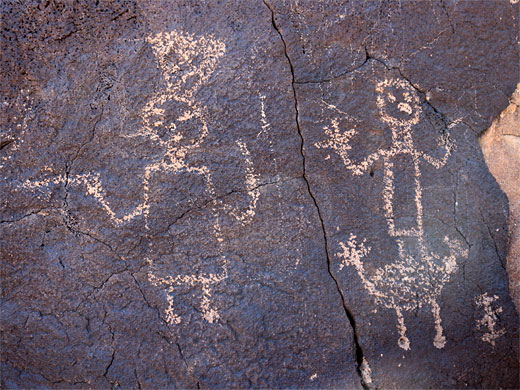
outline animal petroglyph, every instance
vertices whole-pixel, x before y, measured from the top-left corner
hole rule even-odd
[[[406,329],[403,313],[427,305],[431,307],[436,332],[433,343],[436,348],[444,348],[446,341],[443,331],[438,300],[444,285],[449,281],[451,275],[457,268],[457,256],[467,257],[467,252],[458,241],[450,240],[446,235],[444,242],[449,254],[442,256],[429,250],[423,223],[423,190],[421,182],[421,164],[427,163],[438,169],[445,165],[453,147],[449,137],[441,136],[438,141],[445,153],[440,159],[417,150],[412,133],[412,127],[418,124],[422,110],[420,104],[419,97],[413,88],[405,80],[384,80],[376,85],[377,98],[376,102],[382,122],[391,129],[392,141],[389,148],[381,148],[359,161],[355,161],[351,156],[351,140],[357,133],[356,128],[344,130],[339,128],[340,117],[332,118],[331,127],[325,127],[325,133],[329,139],[314,145],[319,148],[333,148],[342,159],[346,168],[354,175],[362,175],[378,160],[382,159],[384,171],[382,199],[388,234],[396,240],[399,257],[396,261],[369,273],[365,268],[363,260],[368,257],[372,247],[367,245],[366,239],[360,240],[352,233],[347,243],[340,242],[341,251],[336,255],[343,260],[339,267],[354,266],[364,286],[375,299],[377,304],[396,311],[399,336],[398,345],[405,350],[410,350],[410,342],[406,335]],[[415,218],[412,225],[405,227],[399,226],[394,212],[394,188],[396,166],[394,160],[398,157],[407,156],[413,165],[413,181]],[[339,114],[343,114],[334,105],[326,104],[333,109]],[[417,252],[412,253],[410,246]]]
[[[207,108],[195,100],[195,94],[204,85],[215,70],[219,60],[225,54],[226,48],[224,43],[210,36],[197,37],[176,31],[158,33],[148,38],[161,72],[162,79],[157,91],[145,105],[141,112],[142,126],[136,132],[122,135],[127,138],[152,140],[163,152],[156,159],[144,167],[142,178],[142,201],[126,213],[118,213],[109,203],[99,172],[71,175],[57,175],[41,180],[28,180],[23,184],[23,188],[40,191],[47,187],[60,185],[71,186],[84,186],[87,196],[91,196],[98,202],[114,224],[119,226],[129,222],[140,216],[144,216],[145,226],[149,230],[150,209],[153,202],[151,198],[152,176],[157,173],[161,175],[171,175],[188,173],[202,176],[207,192],[211,198],[209,204],[214,220],[212,230],[214,237],[218,243],[222,242],[219,214],[224,212],[243,224],[250,223],[255,214],[255,210],[259,196],[258,181],[247,145],[240,139],[236,141],[236,147],[243,158],[245,189],[250,200],[245,210],[239,210],[225,203],[216,193],[210,168],[204,164],[194,165],[186,160],[191,153],[202,152],[201,146],[209,133]],[[211,307],[211,297],[212,285],[224,281],[228,276],[228,260],[222,256],[221,261],[222,273],[201,273],[194,275],[160,276],[153,271],[153,260],[147,259],[150,270],[148,274],[149,281],[156,286],[166,286],[168,306],[166,316],[170,324],[179,324],[181,319],[174,311],[172,293],[182,286],[199,286],[202,291],[200,306],[204,319],[211,323],[219,320],[219,315],[215,309]],[[262,121],[265,121],[265,112],[262,112]]]
[[[503,308],[499,306],[494,309],[492,306],[493,302],[497,301],[500,298],[496,295],[490,297],[487,292],[475,297],[475,302],[477,306],[483,308],[485,313],[483,318],[477,321],[477,328],[482,329],[483,327],[487,327],[489,331],[483,334],[481,340],[489,343],[493,346],[495,346],[495,340],[505,334],[505,329],[496,329],[496,324],[498,319],[498,315],[503,311]]]

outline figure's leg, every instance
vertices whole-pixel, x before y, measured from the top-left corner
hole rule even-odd
[[[208,282],[202,284],[202,292],[201,307],[204,319],[210,323],[214,323],[220,319],[219,313],[215,309],[211,307],[211,291],[210,286]]]
[[[176,325],[180,324],[181,320],[180,316],[175,313],[174,310],[173,294],[174,290],[173,286],[170,286],[168,290],[167,298],[168,306],[165,313],[166,313],[166,318],[167,322],[171,325]]]
[[[410,350],[410,342],[408,338],[406,336],[406,331],[407,329],[404,323],[404,318],[402,314],[401,309],[400,307],[396,306],[395,308],[398,321],[398,325],[397,327],[400,337],[398,341],[398,345],[403,349],[406,350]]]
[[[441,324],[440,309],[440,308],[435,298],[432,302],[432,312],[434,316],[436,335],[435,335],[433,343],[436,348],[440,349],[444,348],[444,347],[446,343],[446,339],[443,335],[443,329]]]

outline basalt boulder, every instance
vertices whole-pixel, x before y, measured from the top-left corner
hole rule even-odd
[[[513,224],[508,199],[488,169],[478,140],[507,106],[519,80],[518,3],[514,1],[346,2],[250,0],[225,2],[107,1],[2,2],[1,206],[1,387],[15,388],[519,388],[518,316],[509,293],[508,272],[514,259],[509,251]]]

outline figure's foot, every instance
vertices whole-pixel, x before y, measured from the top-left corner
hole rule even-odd
[[[410,343],[409,339],[405,336],[401,336],[398,341],[398,346],[407,351],[410,350]]]
[[[441,334],[437,333],[434,339],[433,343],[436,348],[440,349],[444,348],[444,347],[446,343],[446,338]]]
[[[446,339],[443,333],[442,321],[440,315],[440,308],[436,300],[432,300],[432,311],[434,318],[435,327],[436,333],[433,343],[436,348],[440,349],[444,348],[446,343]]]
[[[397,326],[400,337],[398,340],[398,346],[407,351],[410,350],[410,342],[408,338],[406,336],[406,331],[407,329],[404,322],[404,318],[402,314],[400,307],[396,307],[396,311],[398,322],[398,326]]]

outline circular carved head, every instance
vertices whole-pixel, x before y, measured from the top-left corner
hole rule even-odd
[[[419,98],[415,90],[407,81],[398,79],[392,79],[379,82],[376,87],[377,97],[377,103],[382,121],[394,127],[402,129],[408,129],[419,122],[420,113],[422,111]]]

